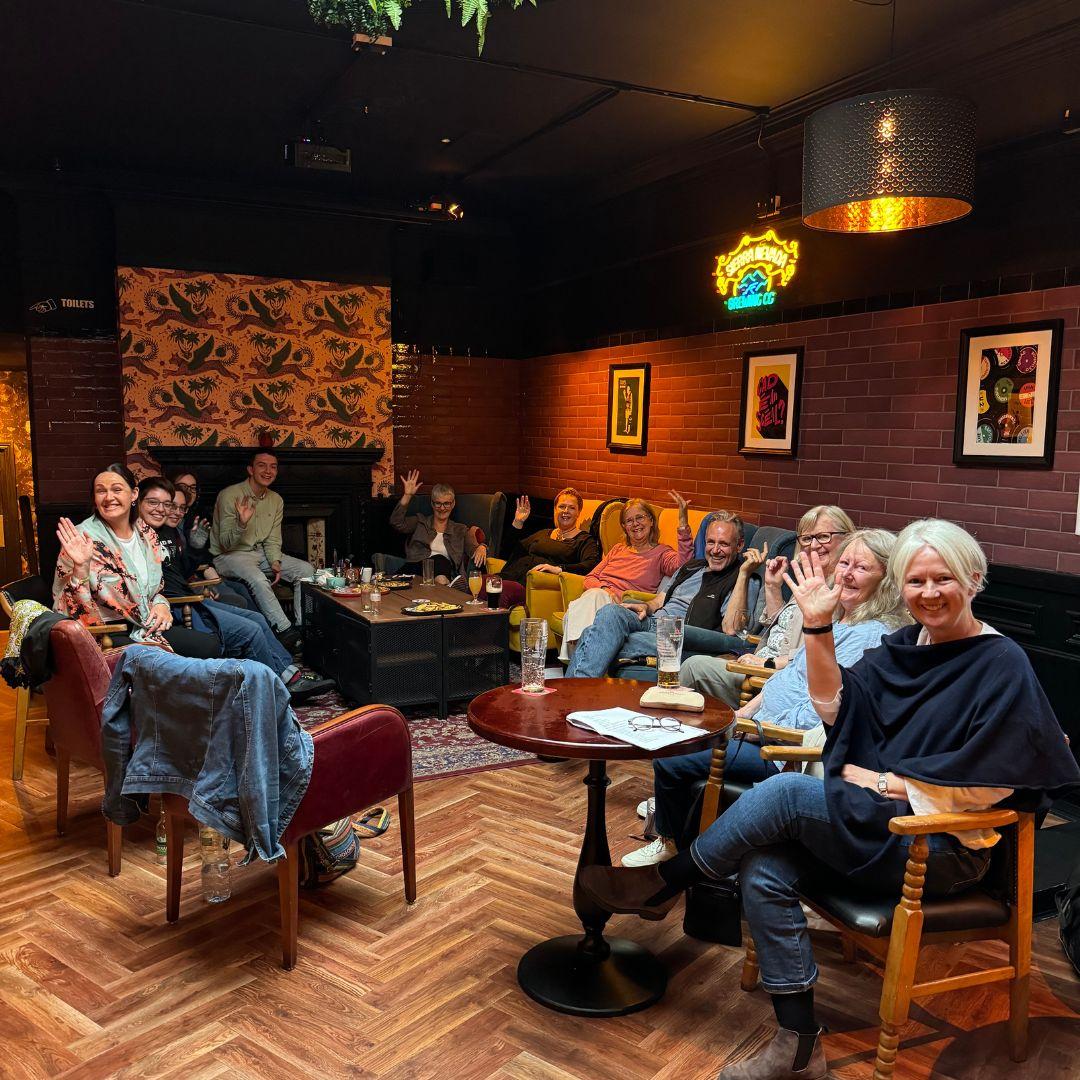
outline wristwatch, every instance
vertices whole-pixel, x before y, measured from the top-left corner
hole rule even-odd
[[[877,783],[877,787],[878,793],[884,797],[888,797],[888,788],[887,775],[884,771],[878,774]]]

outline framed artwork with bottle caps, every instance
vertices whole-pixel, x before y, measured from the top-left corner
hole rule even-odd
[[[1051,468],[1053,464],[1064,321],[1055,320],[965,329],[961,331],[953,457],[956,465],[1032,468]]]

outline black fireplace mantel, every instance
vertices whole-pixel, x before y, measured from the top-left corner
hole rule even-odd
[[[364,508],[371,497],[371,474],[373,465],[383,456],[381,449],[283,448],[270,451],[278,458],[279,470],[273,489],[284,499],[286,520],[313,517],[326,517],[326,550],[362,557],[363,519]],[[209,517],[219,490],[247,478],[246,467],[256,449],[239,447],[156,447],[151,452],[167,474],[174,475],[177,470],[188,469],[196,475],[200,486],[199,511]]]

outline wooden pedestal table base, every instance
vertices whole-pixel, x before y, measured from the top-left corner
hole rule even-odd
[[[702,736],[659,751],[648,751],[574,727],[564,719],[570,712],[619,706],[659,717],[665,710],[641,709],[639,699],[650,684],[619,679],[563,679],[553,683],[556,693],[537,697],[514,693],[516,686],[502,687],[483,694],[469,705],[469,726],[481,736],[499,744],[547,756],[588,759],[588,807],[585,831],[573,888],[573,905],[585,934],[557,937],[536,945],[523,956],[518,967],[518,982],[530,997],[549,1008],[576,1015],[599,1017],[624,1015],[647,1007],[662,998],[667,982],[667,969],[648,949],[628,940],[603,936],[610,913],[596,905],[580,887],[581,868],[591,865],[611,865],[605,814],[608,760],[637,760],[693,753],[714,746],[732,719],[732,709],[716,699],[707,698],[704,713],[682,715],[684,722],[702,728]]]

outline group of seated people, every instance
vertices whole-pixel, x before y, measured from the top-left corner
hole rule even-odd
[[[278,469],[274,454],[259,451],[247,467],[248,479],[223,490],[217,498],[212,522],[198,516],[193,508],[199,491],[196,476],[183,470],[171,479],[156,475],[137,481],[125,464],[112,463],[94,477],[92,487],[93,513],[77,525],[63,517],[56,530],[61,547],[53,584],[55,609],[89,624],[122,623],[128,628],[113,639],[118,646],[131,642],[163,646],[183,656],[202,659],[245,658],[265,665],[282,678],[295,702],[332,689],[334,682],[300,670],[292,658],[301,638],[271,588],[280,579],[295,581],[315,573],[310,564],[281,553],[282,498],[270,490]],[[203,597],[180,604],[172,602],[206,588]],[[183,609],[190,610],[190,627],[182,624]]]

